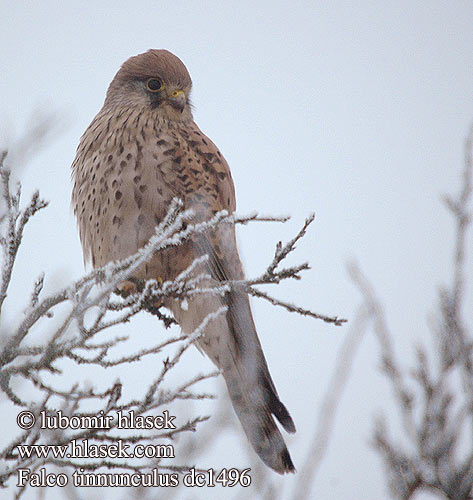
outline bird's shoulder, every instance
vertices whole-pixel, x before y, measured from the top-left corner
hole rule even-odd
[[[212,212],[226,210],[231,213],[235,210],[235,191],[230,169],[227,162],[217,147],[199,128],[193,121],[184,123],[171,123],[166,127],[162,127],[154,136],[148,153],[163,175],[164,180],[187,205],[197,206]]]

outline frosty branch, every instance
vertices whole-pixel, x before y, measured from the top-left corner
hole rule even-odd
[[[329,317],[274,298],[257,289],[255,285],[278,284],[287,279],[300,279],[302,271],[309,269],[308,263],[280,269],[280,265],[295,248],[295,244],[304,236],[313,216],[308,219],[294,239],[284,245],[278,244],[272,261],[257,279],[221,283],[209,288],[209,275],[194,272],[208,258],[203,255],[173,281],[161,282],[151,280],[138,284],[135,292],[125,297],[118,297],[112,292],[118,292],[120,284],[133,279],[133,273],[156,253],[210,230],[220,224],[247,223],[255,221],[288,221],[287,217],[260,217],[256,214],[238,218],[221,211],[207,221],[194,223],[191,210],[184,210],[180,201],[174,200],[167,214],[146,246],[130,257],[94,270],[70,285],[46,297],[43,288],[45,277],[42,273],[34,284],[29,301],[21,318],[7,328],[1,325],[0,366],[0,386],[6,398],[20,409],[28,409],[37,417],[43,412],[57,411],[53,405],[59,406],[64,415],[90,415],[102,412],[104,416],[112,416],[121,409],[143,415],[181,399],[206,399],[214,396],[196,390],[197,383],[219,373],[198,375],[171,390],[163,388],[168,375],[177,366],[186,350],[201,336],[206,324],[225,311],[224,307],[206,317],[198,328],[190,335],[168,335],[151,347],[139,348],[117,358],[115,349],[128,340],[128,336],[110,335],[116,325],[127,323],[140,312],[145,311],[155,315],[167,328],[174,320],[161,310],[160,305],[166,297],[183,300],[197,293],[225,294],[233,287],[242,288],[252,295],[263,298],[290,311],[340,325],[345,320]],[[190,465],[175,466],[158,461],[146,461],[135,466],[123,461],[98,460],[86,462],[70,459],[21,457],[17,451],[18,444],[68,444],[71,440],[87,439],[97,442],[112,443],[119,439],[127,443],[150,443],[157,439],[173,439],[176,434],[195,430],[196,426],[209,417],[193,417],[172,431],[161,433],[125,434],[117,432],[115,418],[109,430],[86,429],[46,432],[37,425],[25,431],[0,451],[0,484],[6,485],[18,468],[28,467],[32,472],[47,464],[64,467],[91,469],[118,467],[130,470],[145,470],[159,463],[160,469],[179,470],[189,468]],[[6,152],[0,158],[1,199],[0,204],[0,243],[3,253],[0,287],[0,320],[8,297],[17,255],[20,249],[25,227],[33,215],[48,205],[36,192],[24,209],[20,207],[21,190],[19,185],[12,190],[9,170],[6,165]],[[66,389],[58,382],[66,380],[64,370],[67,363],[86,369],[89,365],[106,369],[138,363],[146,357],[163,355],[161,370],[141,398],[122,400],[122,382],[118,380],[106,389],[99,390],[87,384],[74,381]],[[23,389],[25,383],[35,389],[34,395]],[[176,348],[172,355],[167,351],[171,346]]]
[[[388,327],[382,307],[371,285],[357,266],[351,268],[352,277],[362,294],[365,311],[371,319],[380,345],[383,370],[394,390],[395,399],[404,427],[403,444],[394,441],[390,435],[389,423],[383,419],[378,421],[374,435],[375,446],[384,461],[393,498],[401,500],[410,500],[422,491],[434,491],[449,500],[468,500],[473,498],[473,449],[471,445],[471,430],[473,423],[473,373],[472,334],[470,326],[464,315],[467,302],[466,282],[467,278],[466,259],[471,245],[467,244],[472,219],[473,127],[465,143],[465,162],[460,192],[457,197],[446,197],[445,201],[454,218],[456,232],[452,283],[439,291],[439,312],[431,327],[433,346],[429,349],[423,345],[417,348],[417,361],[408,377],[394,354],[393,341],[395,337]]]

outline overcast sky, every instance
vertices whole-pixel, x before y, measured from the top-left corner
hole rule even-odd
[[[395,335],[397,351],[407,364],[412,357],[412,346],[428,337],[427,319],[435,312],[437,287],[449,279],[453,228],[440,196],[457,191],[463,156],[463,141],[473,118],[473,5],[471,1],[282,1],[240,2],[126,1],[77,2],[0,0],[0,145],[13,147],[12,160],[22,159],[14,144],[34,121],[35,110],[56,114],[61,122],[47,146],[19,171],[26,196],[38,187],[51,205],[30,224],[19,260],[9,307],[9,321],[22,309],[21,297],[42,269],[48,274],[47,291],[80,276],[83,271],[81,249],[69,203],[71,190],[70,168],[80,136],[102,105],[107,87],[123,60],[151,48],[167,48],[183,59],[194,81],[193,100],[197,125],[217,144],[230,165],[236,186],[238,213],[254,212],[293,215],[287,225],[255,225],[238,229],[241,252],[248,276],[255,276],[271,259],[275,242],[292,237],[310,211],[318,216],[292,262],[309,260],[313,268],[301,282],[280,286],[277,295],[318,311],[352,319],[360,298],[346,273],[346,262],[357,260],[376,287]],[[255,321],[279,394],[293,416],[299,432],[287,441],[296,467],[302,466],[337,352],[348,329],[299,318],[253,300]],[[382,410],[391,408],[389,388],[379,371],[378,346],[372,337],[365,338],[355,361],[354,370],[340,406],[333,439],[313,490],[313,498],[379,500],[387,495],[382,463],[370,446],[373,418]],[[220,454],[205,458],[208,467],[221,460],[226,466],[243,466],[246,455],[238,450],[243,432]],[[149,340],[162,333],[149,319],[139,319],[133,334]],[[188,374],[212,368],[197,352],[188,356]],[[290,492],[298,475],[280,480]],[[140,376],[130,377],[130,392],[140,385]],[[193,491],[194,498],[210,498],[207,491]]]

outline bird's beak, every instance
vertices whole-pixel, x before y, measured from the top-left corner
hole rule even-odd
[[[170,92],[168,96],[168,100],[169,102],[174,108],[182,113],[186,103],[186,97],[185,93],[182,89],[178,89]]]

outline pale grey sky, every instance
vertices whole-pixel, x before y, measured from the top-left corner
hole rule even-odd
[[[312,210],[318,218],[298,248],[297,259],[310,261],[313,268],[302,282],[282,286],[277,293],[323,313],[352,318],[360,297],[345,273],[346,260],[357,259],[377,288],[396,336],[396,349],[408,363],[414,343],[427,337],[427,315],[436,311],[436,288],[448,279],[452,247],[452,223],[440,200],[443,193],[457,190],[463,157],[463,141],[473,117],[473,5],[471,1],[297,1],[291,2],[127,1],[77,2],[0,0],[0,136],[2,146],[13,142],[29,124],[35,108],[57,112],[63,120],[57,137],[21,171],[25,195],[38,188],[51,205],[29,225],[12,295],[19,300],[41,270],[48,272],[52,290],[59,281],[66,283],[82,274],[82,257],[74,220],[70,212],[70,167],[80,135],[102,105],[107,85],[124,59],[151,48],[168,48],[185,62],[194,80],[193,98],[196,122],[220,148],[233,170],[239,213],[291,214],[294,220],[285,226],[257,225],[239,229],[241,252],[249,276],[255,275],[270,260],[275,242],[291,237]],[[348,330],[297,317],[253,301],[257,326],[280,396],[293,415],[298,431],[288,442],[296,467],[303,463],[319,406],[332,370],[338,348]],[[373,337],[366,337],[362,345],[336,421],[335,435],[313,490],[313,498],[377,500],[387,496],[380,460],[369,445],[373,416],[391,406],[389,388],[379,372],[378,349]],[[240,435],[220,454],[226,466],[242,466],[246,455],[238,450]],[[212,368],[198,353],[189,357],[188,373]],[[137,327],[148,340],[154,338],[153,322],[142,319]],[[298,475],[280,480],[290,492]],[[10,301],[11,318],[23,305]]]

